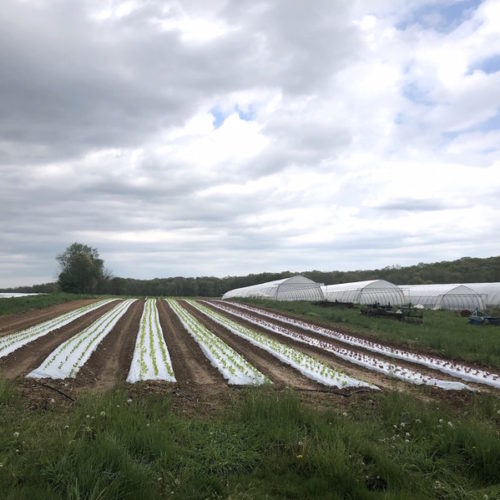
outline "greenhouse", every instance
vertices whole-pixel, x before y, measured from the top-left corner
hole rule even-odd
[[[483,301],[487,307],[491,307],[500,306],[500,283],[496,282],[489,283],[466,283],[462,285],[472,289],[482,297]]]
[[[421,305],[426,308],[431,309],[437,309],[460,310],[464,309],[473,310],[478,308],[482,309],[484,305],[481,295],[467,286],[454,284],[435,284],[431,285],[409,285],[401,286],[407,302],[417,305]]]
[[[322,289],[325,300],[332,302],[366,304],[373,304],[378,303],[382,305],[400,305],[406,302],[403,292],[396,285],[384,280],[371,280],[369,281],[363,281],[323,286]]]
[[[323,300],[323,296],[321,290],[321,285],[311,280],[300,275],[288,278],[264,283],[236,289],[230,290],[223,295],[221,299],[237,298],[262,298],[281,301],[290,301],[299,300],[312,301]]]

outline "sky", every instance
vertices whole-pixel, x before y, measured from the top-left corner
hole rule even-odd
[[[352,0],[240,0],[166,1],[144,0],[2,0],[0,23],[0,287],[27,285],[57,280],[56,256],[74,241],[95,247],[114,276],[145,278],[180,276],[221,276],[284,271],[368,269],[500,254],[500,1]]]

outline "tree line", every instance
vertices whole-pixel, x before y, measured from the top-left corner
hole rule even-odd
[[[262,273],[243,276],[229,276],[221,278],[211,276],[191,278],[181,277],[157,278],[149,280],[115,277],[105,269],[103,260],[99,256],[97,249],[78,243],[73,243],[61,254],[56,257],[61,269],[58,282],[4,290],[2,291],[48,293],[59,291],[74,293],[87,293],[121,295],[148,296],[219,296],[232,289],[285,278],[298,274],[288,271],[276,273]],[[457,283],[478,282],[500,282],[500,256],[487,258],[476,258],[466,257],[453,261],[445,261],[427,264],[423,263],[408,267],[392,266],[371,270],[341,271],[306,271],[301,274],[319,283],[330,284],[376,279],[383,279],[399,285],[410,284]]]

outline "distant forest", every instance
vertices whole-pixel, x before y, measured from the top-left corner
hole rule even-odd
[[[338,271],[307,271],[300,274],[320,283],[331,284],[374,279],[384,279],[396,284],[419,284],[485,282],[500,282],[500,256],[481,259],[466,257],[453,261],[446,261],[428,264],[421,263],[410,267],[391,266],[376,270]],[[159,278],[148,280],[141,280],[129,278],[111,277],[103,281],[99,287],[99,293],[118,295],[155,296],[220,296],[228,290],[292,276],[298,273],[285,271],[278,273],[269,273],[251,274],[246,276],[208,277],[187,278],[183,277]],[[31,293],[29,292],[48,293],[59,291],[57,282],[44,284],[6,289],[1,291]]]

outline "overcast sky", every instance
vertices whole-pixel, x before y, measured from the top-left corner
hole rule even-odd
[[[0,287],[47,282],[58,278],[56,256],[75,240],[97,248],[114,275],[141,278],[212,275],[221,276],[267,271],[336,270],[361,269],[500,254],[500,1],[306,0],[191,1],[2,0],[0,23]]]

